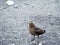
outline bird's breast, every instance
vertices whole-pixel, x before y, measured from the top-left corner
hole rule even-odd
[[[36,35],[35,30],[32,28],[30,28],[29,31],[32,35]]]

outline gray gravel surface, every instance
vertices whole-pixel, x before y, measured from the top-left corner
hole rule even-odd
[[[8,0],[0,0],[0,45],[40,45],[39,44],[40,42],[42,42],[42,45],[60,45],[60,0],[12,0],[16,3],[15,4],[11,6],[7,5],[6,1]],[[46,30],[46,33],[40,36],[38,40],[39,42],[38,44],[36,44],[37,41],[36,40],[32,41],[30,40],[34,37],[29,33],[28,27],[29,28],[28,26],[30,25],[28,25],[31,20],[33,21],[35,25],[41,28]],[[34,38],[37,39],[37,37]]]

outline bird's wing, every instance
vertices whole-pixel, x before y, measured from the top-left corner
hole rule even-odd
[[[39,34],[43,32],[41,28],[36,28],[36,30],[35,30],[37,34]]]
[[[40,28],[35,28],[35,30],[43,30]]]

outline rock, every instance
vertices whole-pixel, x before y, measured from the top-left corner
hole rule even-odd
[[[10,5],[14,5],[14,1],[10,0],[7,0],[7,4]]]

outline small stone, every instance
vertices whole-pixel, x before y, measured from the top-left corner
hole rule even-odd
[[[49,23],[52,25],[54,25],[54,23]]]
[[[10,45],[16,45],[14,43]]]
[[[14,8],[18,8],[18,6],[16,5],[14,5]]]
[[[31,4],[25,3],[22,4],[29,5]]]
[[[39,45],[42,45],[42,42],[40,42]]]
[[[0,39],[2,38],[1,36]]]

